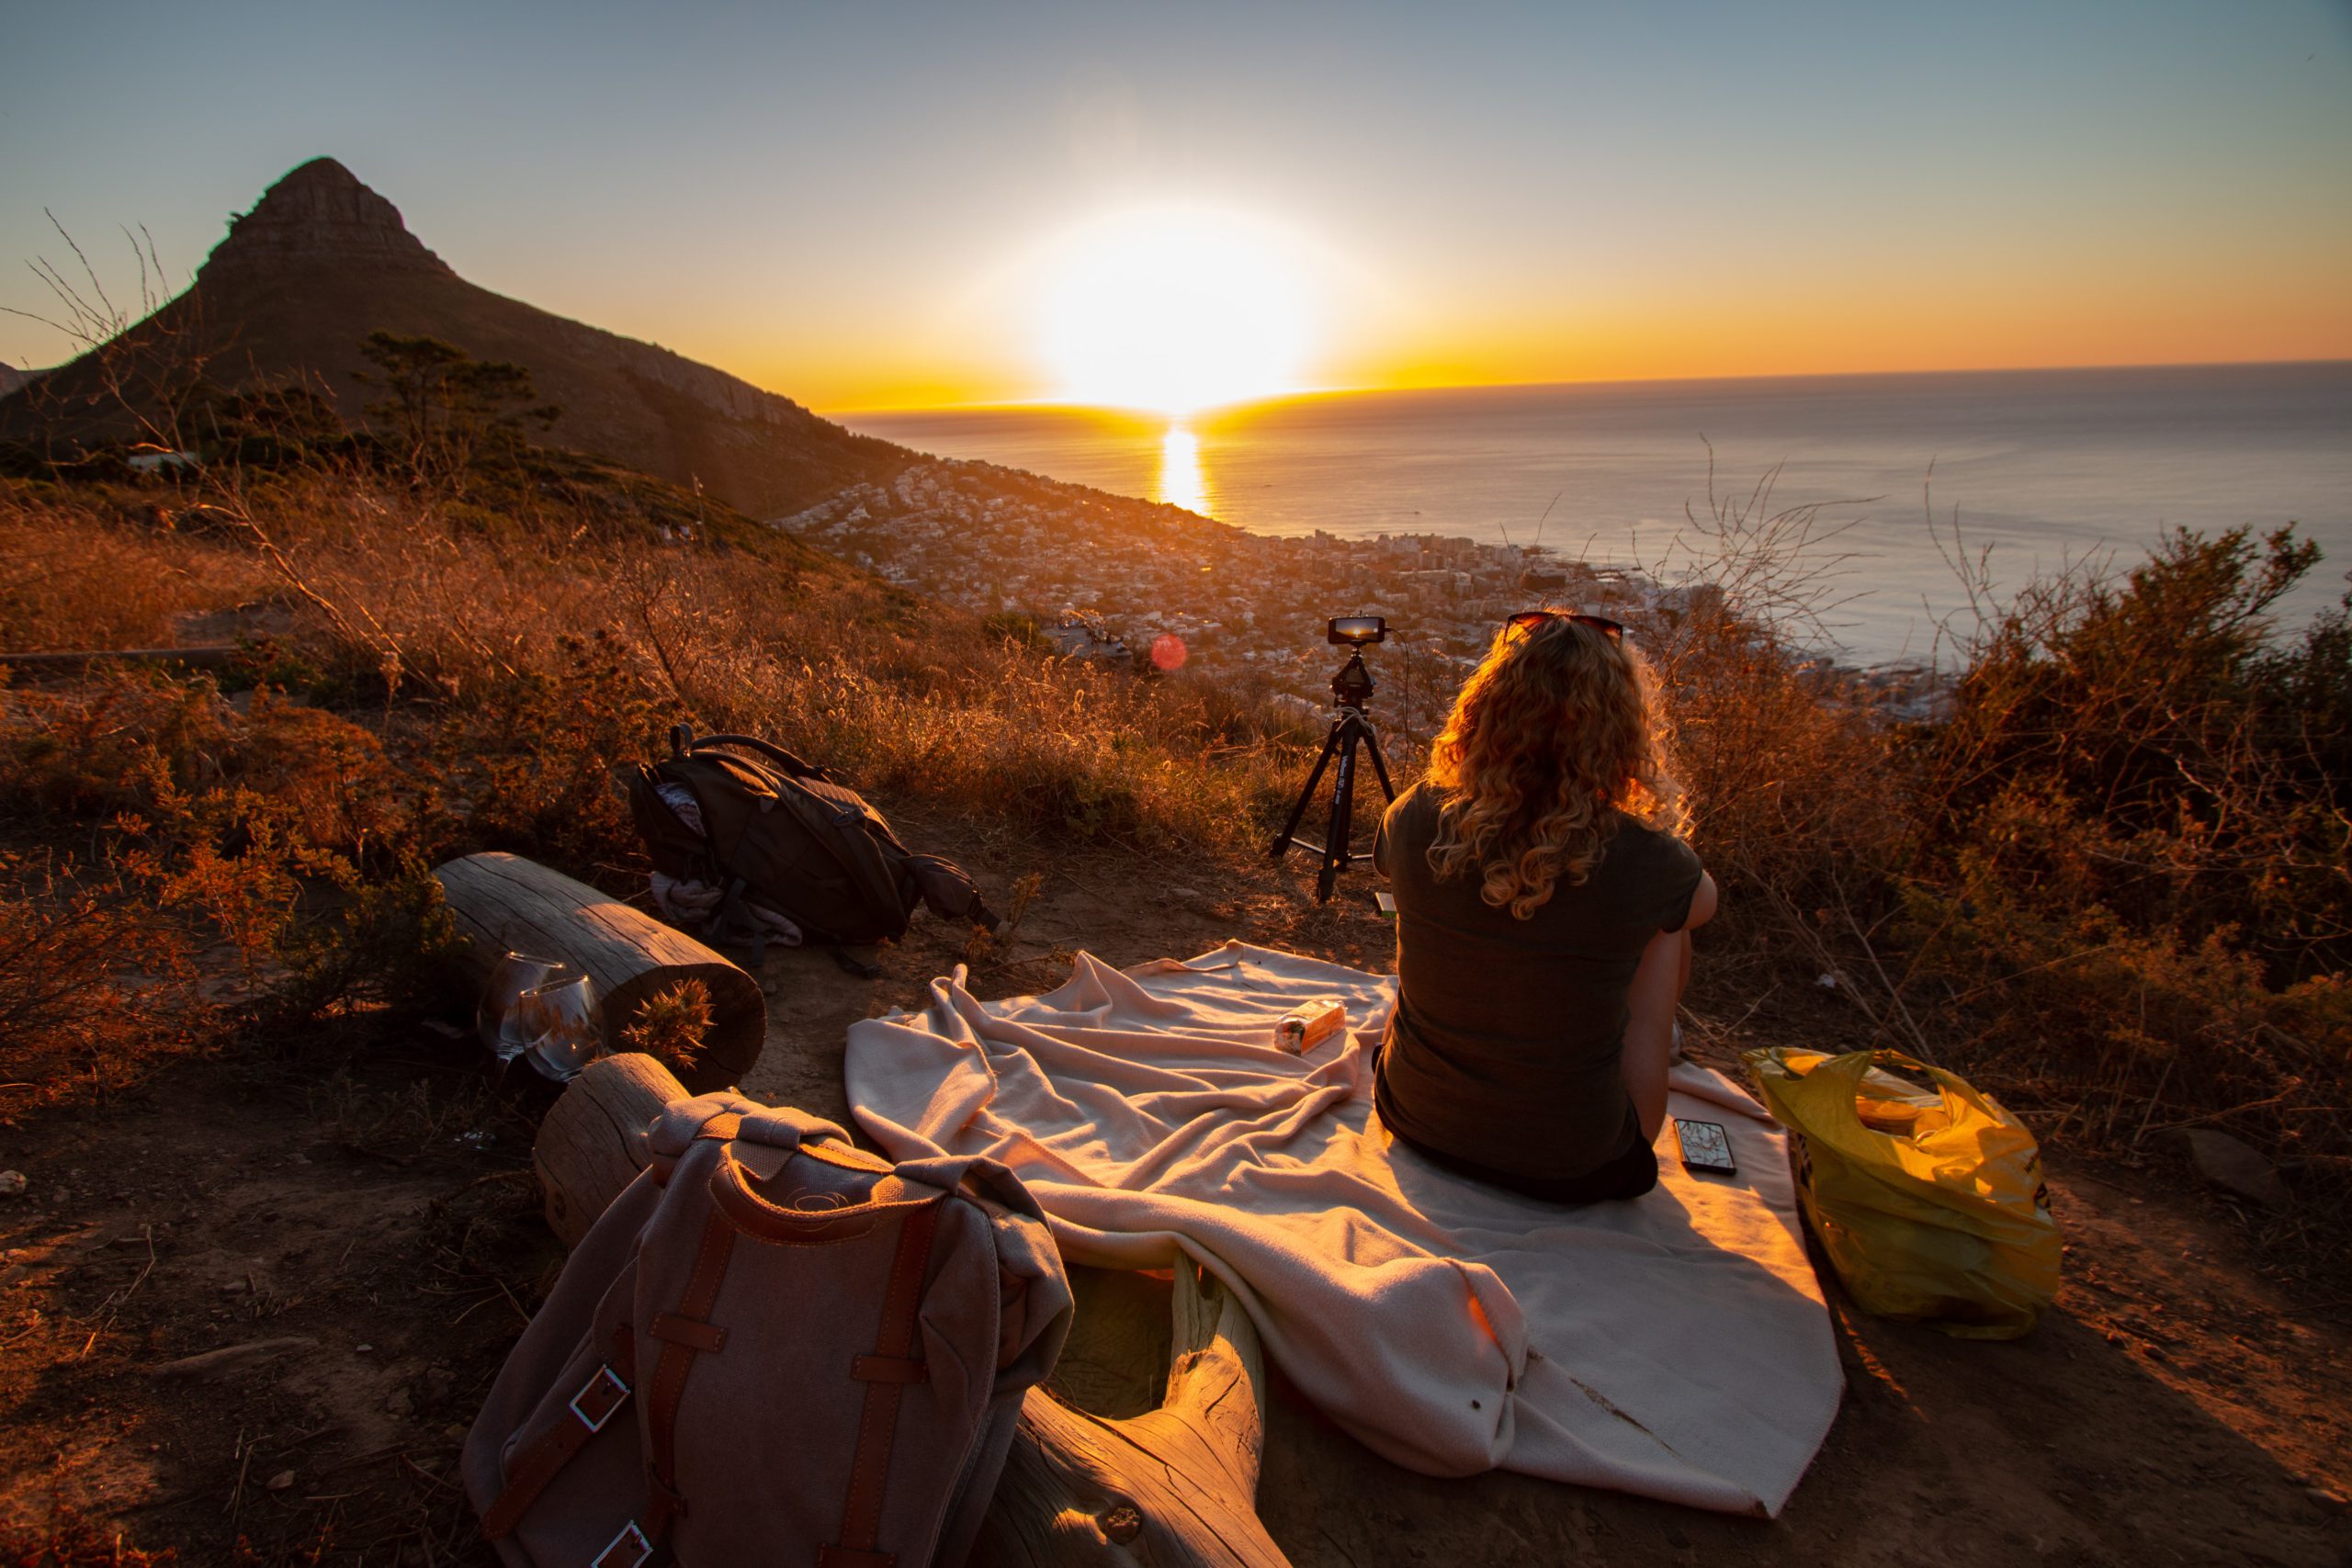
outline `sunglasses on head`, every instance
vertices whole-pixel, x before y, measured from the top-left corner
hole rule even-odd
[[[1506,625],[1509,629],[1530,635],[1554,620],[1566,619],[1590,627],[1613,643],[1622,643],[1624,626],[1617,621],[1593,615],[1544,609],[1537,609],[1516,614],[1509,617]]]

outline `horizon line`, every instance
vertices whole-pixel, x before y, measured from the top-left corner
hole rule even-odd
[[[1618,377],[1322,387],[1273,392],[1176,413],[1168,411],[1057,397],[820,408],[808,403],[810,412],[833,422],[856,417],[933,413],[1069,411],[1120,415],[1177,427],[1197,419],[1269,404],[1363,396],[1423,392],[1517,390],[1570,388],[1965,376],[2352,366],[2352,355],[2295,358],[2142,361],[1869,370],[1778,372],[1691,376]]]

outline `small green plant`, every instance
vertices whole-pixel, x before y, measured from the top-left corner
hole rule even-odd
[[[409,858],[390,872],[368,875],[339,859],[325,869],[337,897],[334,907],[322,913],[298,917],[280,933],[276,951],[282,971],[263,1009],[266,1018],[282,1027],[337,1012],[379,1007],[406,1018],[448,1012],[453,991],[449,978],[466,943],[446,905],[440,884],[419,859]]]
[[[715,1021],[708,987],[699,979],[687,979],[646,997],[619,1032],[627,1048],[651,1055],[674,1075],[684,1076],[698,1064]]]

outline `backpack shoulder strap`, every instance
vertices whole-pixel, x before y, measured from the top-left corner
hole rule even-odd
[[[688,755],[707,750],[733,747],[750,750],[774,762],[793,778],[829,781],[831,776],[826,769],[808,762],[783,748],[755,737],[737,734],[720,734],[693,739],[681,755]]]
[[[646,1328],[651,1337],[663,1342],[644,1409],[650,1461],[647,1474],[649,1499],[641,1528],[650,1541],[659,1545],[670,1523],[684,1508],[675,1472],[676,1423],[687,1377],[695,1355],[723,1350],[727,1330],[708,1322],[730,1258],[737,1232],[725,1212],[716,1203],[710,1205],[695,1264],[674,1311],[656,1314]]]
[[[839,1540],[820,1548],[818,1568],[892,1568],[896,1559],[875,1550],[883,1517],[883,1506],[898,1410],[905,1384],[927,1381],[927,1369],[915,1351],[915,1332],[932,1247],[943,1200],[933,1200],[910,1210],[903,1223],[891,1266],[874,1353],[854,1358],[851,1376],[866,1386]]]

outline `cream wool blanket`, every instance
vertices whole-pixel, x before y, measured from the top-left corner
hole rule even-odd
[[[926,1010],[854,1023],[847,1035],[846,1089],[860,1123],[896,1158],[984,1153],[1011,1166],[1042,1203],[1067,1260],[1113,1268],[1164,1268],[1188,1254],[1238,1295],[1288,1378],[1353,1436],[1400,1465],[1442,1476],[1498,1468],[1730,1512],[1777,1515],[1828,1430],[1843,1381],[1822,1293],[1804,1252],[1782,1135],[1745,1092],[1712,1070],[1676,1067],[1670,1112],[1725,1124],[1741,1174],[1731,1181],[1682,1171],[1670,1122],[1660,1139],[1661,1187],[1641,1200],[1566,1209],[1528,1201],[1442,1171],[1391,1138],[1374,1113],[1372,1056],[1393,997],[1393,978],[1236,942],[1192,962],[1156,961],[1122,973],[1081,953],[1068,983],[1044,996],[982,1004],[955,976],[934,981]],[[1273,1046],[1272,1022],[1297,1002],[1331,995],[1345,1002],[1351,1030],[1299,1057]]]

